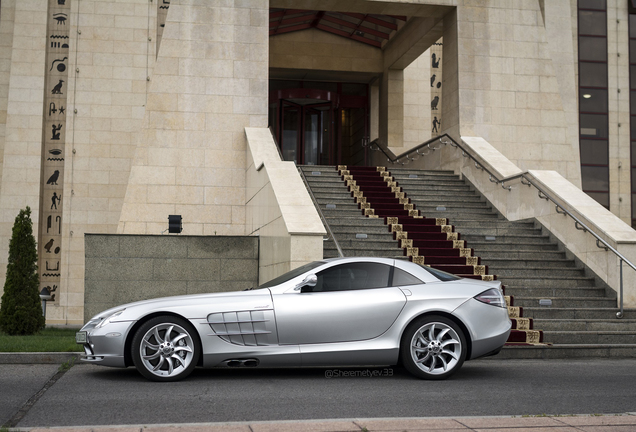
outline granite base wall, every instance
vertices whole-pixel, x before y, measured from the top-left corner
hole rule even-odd
[[[153,298],[178,295],[241,290],[258,285],[258,237],[236,236],[181,236],[153,235],[85,234],[85,272],[84,317],[85,321],[101,311],[121,304]]]

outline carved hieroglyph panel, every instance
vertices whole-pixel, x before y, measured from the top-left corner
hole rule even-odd
[[[431,93],[431,138],[441,134],[442,128],[442,70],[443,42],[441,38],[437,43],[433,44],[430,49],[431,55],[431,75],[430,79]]]
[[[46,287],[53,296],[52,302],[58,299],[56,292],[60,284],[61,274],[62,239],[63,191],[64,170],[66,158],[66,143],[68,76],[70,50],[70,0],[49,0],[48,4],[45,76],[44,119],[42,150],[42,170],[40,194],[40,218],[38,243],[40,290]]]
[[[168,11],[170,4],[170,0],[157,0],[157,23],[156,50],[157,56],[159,50],[163,32],[165,25]]]

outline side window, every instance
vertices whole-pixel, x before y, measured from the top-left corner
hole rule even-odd
[[[392,286],[402,286],[422,284],[424,283],[419,279],[412,275],[396,267],[395,269],[394,267]]]
[[[329,268],[317,274],[318,282],[311,292],[330,291],[340,291],[379,288],[384,288],[389,286],[389,279],[391,267],[387,265],[374,263],[350,263]]]

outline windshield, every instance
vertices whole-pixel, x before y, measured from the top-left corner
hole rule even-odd
[[[461,278],[457,276],[440,270],[425,266],[421,265],[420,266],[431,274],[435,277],[444,282],[447,281],[451,281],[460,280]]]
[[[263,284],[258,287],[259,289],[263,288],[267,288],[279,285],[300,275],[326,263],[322,261],[317,261],[302,266],[295,269],[267,282]]]

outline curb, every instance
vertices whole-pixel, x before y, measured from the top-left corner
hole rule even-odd
[[[107,432],[128,432],[138,430],[146,430],[154,432],[181,432],[185,430],[196,430],[202,432],[237,432],[241,431],[276,432],[318,431],[327,432],[396,431],[413,432],[427,430],[477,430],[496,432],[504,429],[517,432],[540,430],[546,431],[581,430],[580,427],[590,427],[600,432],[612,432],[619,428],[632,430],[636,423],[634,412],[598,415],[592,414],[525,416],[498,416],[420,417],[388,418],[356,418],[305,420],[282,420],[169,424],[106,425],[76,426],[20,427],[11,430],[23,432],[63,431],[84,432],[88,430]]]
[[[17,352],[15,353],[0,353],[0,364],[60,364],[74,360],[77,361],[82,353],[76,352],[35,352],[31,353]]]

